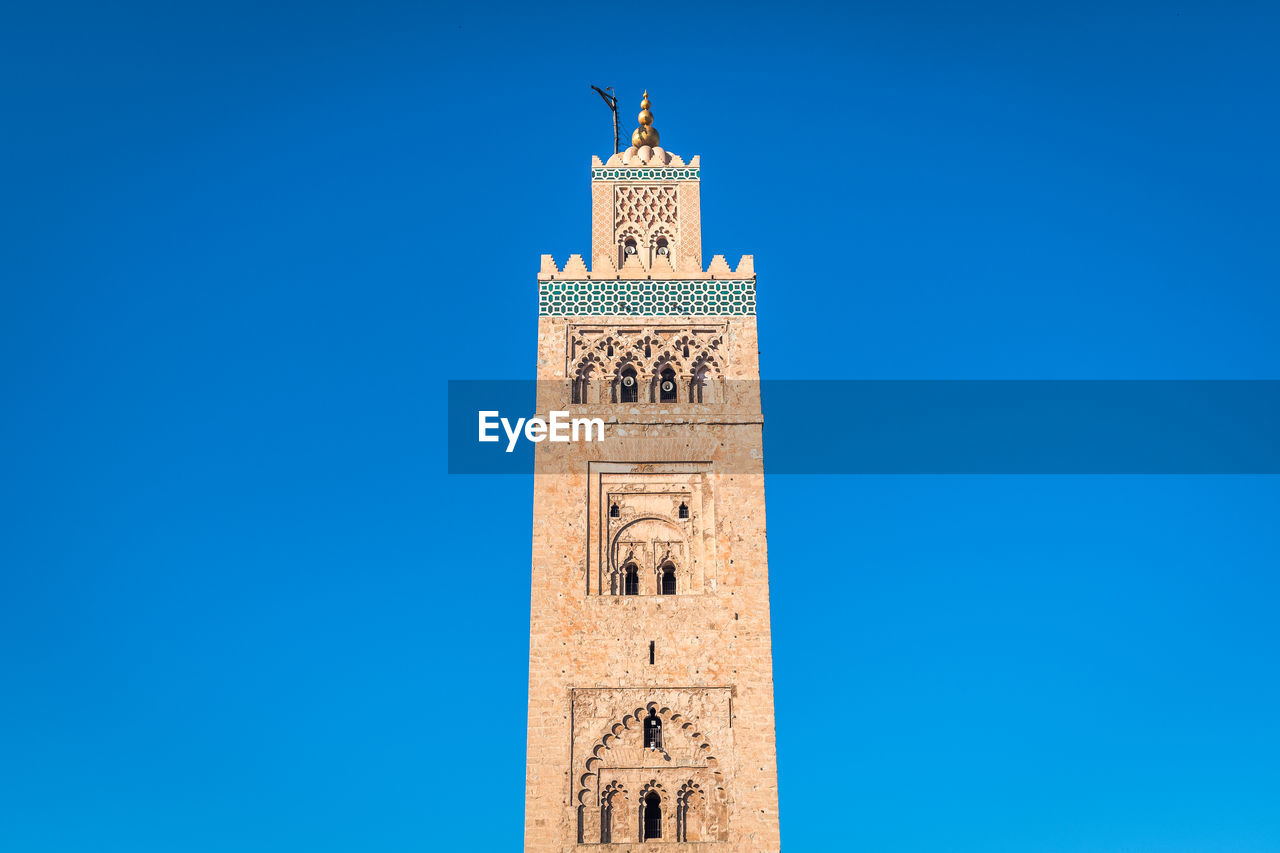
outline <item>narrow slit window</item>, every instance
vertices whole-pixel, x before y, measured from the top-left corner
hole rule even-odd
[[[651,640],[649,644],[649,664],[652,665],[655,663],[655,641]]]

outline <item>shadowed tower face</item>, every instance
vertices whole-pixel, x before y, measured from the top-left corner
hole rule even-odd
[[[733,270],[721,255],[702,265],[699,158],[686,161],[661,147],[647,92],[630,148],[603,161],[593,156],[591,268],[576,254],[561,267],[544,254],[539,275],[538,404],[540,414],[559,409],[608,422],[605,442],[536,445],[525,828],[525,851],[636,850],[659,844],[751,853],[779,850],[779,829],[753,258],[745,255]]]

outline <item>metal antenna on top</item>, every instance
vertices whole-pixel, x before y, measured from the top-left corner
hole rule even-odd
[[[595,85],[591,85],[592,89],[597,92],[610,108],[613,115],[614,143],[614,153],[616,154],[620,151],[619,144],[620,139],[618,113],[618,104],[617,97],[613,94],[614,90],[613,87],[606,87],[603,89]]]

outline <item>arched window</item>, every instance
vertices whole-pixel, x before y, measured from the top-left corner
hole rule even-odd
[[[622,371],[620,381],[621,386],[620,397],[620,402],[625,403],[631,403],[638,402],[638,386],[635,368],[628,366]]]
[[[662,838],[662,820],[661,799],[656,791],[650,791],[644,801],[644,840]]]
[[[620,517],[620,509],[617,503],[613,503],[610,508],[610,512],[609,513],[611,518],[616,518]]]
[[[615,799],[620,807],[624,811],[626,792],[616,781],[610,783],[601,794],[600,805],[600,843],[608,843],[612,842],[612,834]]]
[[[703,841],[697,804],[702,801],[703,797],[700,787],[691,780],[682,786],[676,797],[676,842]],[[690,831],[692,827],[692,836]]]
[[[687,504],[682,502],[678,509],[678,517],[681,519],[689,519],[689,510]]]
[[[713,381],[712,370],[706,364],[695,367],[689,388],[690,392],[690,403],[717,403],[716,385]]]
[[[651,711],[644,721],[644,748],[662,748],[662,728],[661,719],[657,716],[655,712]]]
[[[624,569],[624,595],[639,595],[639,586],[638,567],[633,563],[628,563]]]
[[[571,403],[576,404],[586,404],[589,402],[588,397],[588,392],[591,384],[593,371],[592,365],[588,364],[581,368],[577,376],[571,382]]]
[[[656,241],[656,255],[665,256],[669,254],[669,248],[667,239],[664,237],[659,237]]]
[[[676,375],[673,369],[669,367],[663,370],[660,375],[659,388],[659,402],[676,402],[678,398],[678,392],[676,382]]]
[[[663,565],[661,580],[661,595],[676,595],[676,578],[675,567],[670,563]]]
[[[637,253],[637,241],[632,237],[628,237],[624,242],[623,249],[625,262],[626,256],[635,256]]]

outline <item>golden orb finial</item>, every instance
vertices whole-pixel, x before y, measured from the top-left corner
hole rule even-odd
[[[640,148],[646,146],[651,148],[659,146],[659,132],[652,126],[653,116],[650,110],[651,105],[646,89],[641,104],[641,111],[638,117],[639,127],[632,133],[632,147]]]

